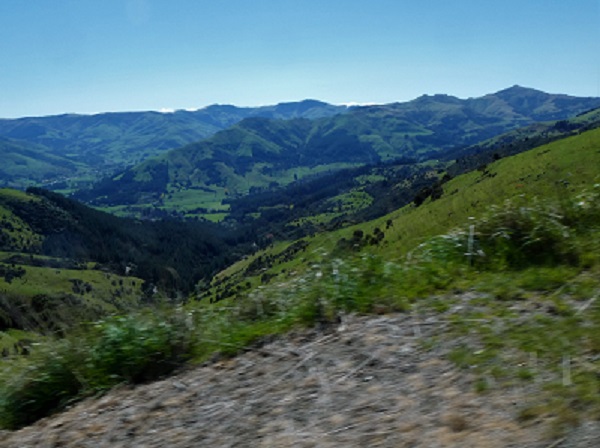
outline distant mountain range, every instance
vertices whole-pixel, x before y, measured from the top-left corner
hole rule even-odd
[[[313,100],[251,108],[244,108],[227,105],[214,105],[195,111],[178,111],[171,113],[148,112],[106,113],[91,115],[64,115],[0,120],[0,147],[6,163],[0,169],[0,184],[19,187],[73,177],[82,180],[96,179],[100,176],[129,166],[172,149],[206,138],[248,117],[261,117],[275,119],[309,118],[313,119],[345,112],[348,108],[344,106],[336,106]],[[22,171],[28,172],[30,176],[23,175]],[[32,156],[38,163],[32,162]]]
[[[515,86],[478,98],[461,99],[446,95],[422,96],[410,102],[349,108],[311,100],[252,108],[243,108],[227,105],[214,105],[197,111],[109,113],[93,115],[66,115],[0,120],[0,148],[4,162],[0,168],[0,186],[18,187],[41,186],[66,193],[76,193],[78,198],[113,211],[153,216],[164,212],[221,219],[228,212],[227,200],[340,169],[401,159],[417,161],[442,158],[500,134],[542,121],[563,120],[600,106],[600,98],[584,98],[545,93],[534,89]]]
[[[80,193],[79,198],[100,206],[135,208],[151,206],[159,210],[178,210],[186,214],[222,213],[227,211],[226,199],[290,183],[310,175],[335,171],[342,168],[402,159],[418,161],[442,157],[445,153],[469,146],[511,130],[541,121],[564,119],[600,106],[600,98],[582,98],[549,94],[536,90],[516,86],[493,94],[465,100],[446,95],[423,96],[409,102],[353,108],[345,113],[315,119],[299,118],[288,120],[276,120],[260,117],[247,118],[207,139],[165,153],[126,170],[97,184],[92,190]]]

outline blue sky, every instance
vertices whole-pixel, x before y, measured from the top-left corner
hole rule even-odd
[[[334,103],[384,103],[409,100],[423,94],[446,93],[464,98],[486,94],[517,84],[550,92],[586,96],[600,96],[600,0],[162,0],[0,0],[0,118],[23,116],[111,111],[197,108],[216,103],[250,106],[312,98]]]

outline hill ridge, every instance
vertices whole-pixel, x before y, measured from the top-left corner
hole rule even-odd
[[[265,118],[247,118],[207,139],[176,149],[132,167],[112,178],[107,178],[90,190],[78,193],[78,198],[100,206],[135,214],[138,207],[148,213],[165,210],[185,215],[222,218],[227,216],[227,200],[245,195],[253,189],[258,190],[287,185],[306,176],[367,164],[410,158],[420,161],[443,158],[445,153],[458,147],[469,146],[507,131],[545,119],[566,119],[600,104],[600,99],[565,98],[525,88],[523,93],[505,100],[493,94],[474,99],[462,100],[444,95],[421,97],[410,102],[352,108],[345,113],[313,120],[302,118],[282,121]],[[195,197],[195,205],[175,205],[189,203]]]

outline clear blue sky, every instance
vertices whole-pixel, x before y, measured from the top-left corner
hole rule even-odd
[[[110,111],[197,108],[215,103],[253,106],[312,98],[334,103],[382,103],[410,100],[422,94],[446,93],[461,97],[478,96],[517,84],[550,92],[586,96],[600,96],[600,0],[119,0],[0,0],[0,117]]]

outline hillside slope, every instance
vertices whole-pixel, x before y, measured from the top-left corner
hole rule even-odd
[[[205,223],[155,222],[138,222],[115,217],[92,209],[54,193],[32,188],[27,193],[3,188],[0,192],[0,332],[22,330],[41,333],[62,332],[83,321],[91,321],[115,312],[128,312],[163,299],[178,300],[193,290],[196,283],[211,276],[249,250],[250,244],[243,235]],[[5,338],[0,336],[0,349],[4,348]]]
[[[276,244],[273,248],[255,255],[232,266],[215,278],[215,289],[211,290],[212,297],[226,297],[238,289],[238,285],[250,282],[254,285],[264,284],[264,279],[284,278],[291,272],[307,269],[322,262],[321,253],[335,254],[336,248],[355,245],[359,250],[366,247],[371,251],[391,259],[401,258],[427,239],[455,228],[467,226],[470,217],[481,215],[492,206],[501,204],[508,198],[523,197],[530,201],[537,197],[557,200],[568,195],[574,195],[586,188],[592,188],[600,179],[600,129],[595,129],[579,135],[559,140],[515,156],[505,158],[490,164],[481,170],[475,170],[444,183],[439,197],[419,207],[412,204],[378,219],[339,230],[320,233],[293,243],[288,242]]]
[[[76,171],[84,172],[85,167],[81,164],[59,155],[53,154],[44,147],[19,140],[0,138],[0,150],[3,162],[0,168],[0,182],[5,185],[12,185],[27,186],[41,184],[51,179],[58,179],[69,176]]]
[[[334,173],[294,183],[282,188],[254,193],[238,198],[232,198],[225,201],[229,206],[229,220],[240,222],[256,222],[258,227],[280,239],[291,239],[320,231],[347,226],[351,224],[375,219],[412,202],[419,204],[429,197],[438,197],[443,193],[442,184],[450,178],[478,169],[485,170],[486,165],[502,158],[517,154],[548,143],[600,127],[600,109],[596,109],[569,119],[539,123],[494,137],[477,144],[445,153],[439,162],[414,163],[411,159],[394,161],[341,170]]]

